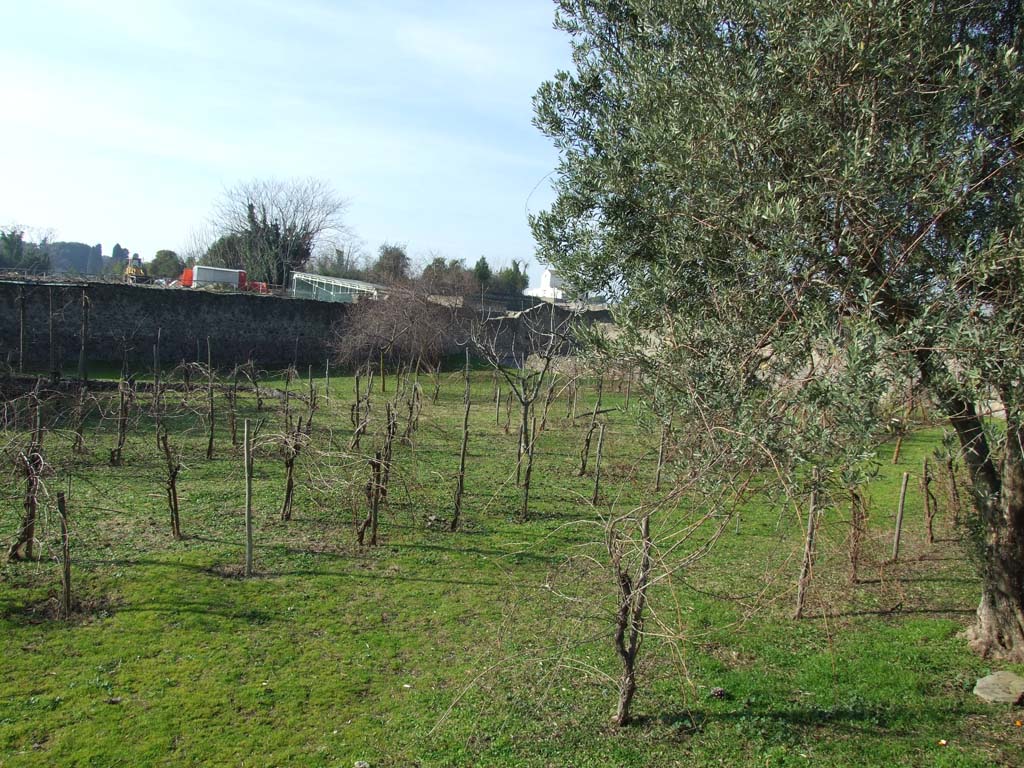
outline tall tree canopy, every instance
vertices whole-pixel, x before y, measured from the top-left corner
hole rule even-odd
[[[437,293],[451,295],[462,295],[480,290],[473,271],[466,268],[464,261],[457,259],[446,259],[441,256],[435,256],[423,269],[419,279],[420,288],[430,293]]]
[[[478,284],[482,287],[487,287],[492,277],[492,270],[485,256],[481,256],[475,264],[473,268],[473,274]]]
[[[556,202],[531,222],[541,251],[578,290],[603,290],[621,299],[622,347],[659,382],[657,398],[704,430],[708,442],[732,446],[721,455],[768,455],[785,484],[809,473],[797,471],[812,462],[847,469],[870,444],[886,393],[909,378],[930,392],[956,434],[973,483],[983,594],[971,640],[979,651],[1024,660],[1024,315],[1021,227],[1024,124],[1020,5],[1017,0],[948,2],[773,0],[561,0],[558,23],[573,39],[575,72],[559,72],[535,97],[536,123],[561,152]],[[1006,409],[1005,426],[983,419],[975,403],[999,398]]]
[[[345,231],[342,216],[348,204],[324,182],[316,179],[286,180],[252,180],[227,190],[216,211],[214,223],[222,238],[229,238],[222,247],[227,249],[203,259],[214,266],[230,266],[227,262],[214,264],[214,260],[241,262],[236,268],[245,269],[250,279],[281,285],[286,284],[291,272],[305,268],[319,247],[333,247],[336,238]]]
[[[9,269],[32,274],[47,272],[50,268],[51,262],[44,243],[40,245],[26,241],[22,230],[15,228],[7,230],[0,230],[0,269]]]
[[[153,259],[147,267],[150,277],[171,278],[177,278],[182,272],[184,268],[184,262],[174,250],[161,249],[156,252]]]
[[[513,259],[510,266],[499,270],[491,276],[488,289],[494,292],[519,296],[528,285],[529,279],[519,261]]]
[[[405,244],[385,242],[379,247],[378,256],[372,268],[372,272],[377,279],[389,284],[401,283],[409,280],[410,262]]]

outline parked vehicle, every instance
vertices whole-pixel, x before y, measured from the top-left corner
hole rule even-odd
[[[126,265],[123,275],[124,282],[130,284],[143,284],[151,282],[151,278],[146,273],[141,258],[136,254],[129,259]]]

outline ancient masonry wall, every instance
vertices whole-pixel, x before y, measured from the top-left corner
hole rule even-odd
[[[0,358],[17,365],[19,352],[23,301],[26,366],[46,367],[50,358],[50,319],[52,314],[54,350],[65,366],[78,363],[83,293],[88,303],[87,359],[91,362],[119,363],[125,353],[131,363],[151,364],[159,330],[161,364],[168,365],[205,358],[208,337],[215,365],[224,367],[252,359],[263,367],[284,367],[293,362],[300,366],[324,364],[331,338],[343,328],[348,305],[238,293],[225,293],[104,283],[59,283],[0,281]]]

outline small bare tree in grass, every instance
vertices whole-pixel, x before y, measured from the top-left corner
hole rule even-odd
[[[470,331],[470,341],[476,351],[508,384],[510,401],[514,397],[520,408],[516,471],[517,483],[521,482],[523,499],[520,514],[524,520],[528,516],[529,485],[532,472],[536,434],[536,419],[531,417],[534,405],[541,392],[555,357],[565,354],[571,345],[569,335],[573,315],[567,314],[564,319],[556,319],[556,310],[549,305],[539,305],[531,309],[474,323]]]
[[[332,342],[335,359],[343,365],[377,367],[379,375],[383,376],[387,364],[397,369],[414,361],[420,361],[439,376],[440,362],[457,329],[455,308],[435,304],[425,295],[413,289],[393,287],[386,299],[360,301],[354,305],[345,322],[340,324]]]
[[[643,637],[647,592],[651,576],[653,543],[650,526],[651,511],[643,511],[636,522],[639,532],[639,539],[625,539],[620,532],[620,527],[625,521],[621,519],[610,521],[607,531],[607,550],[618,589],[619,602],[615,617],[614,646],[622,667],[620,676],[617,708],[614,721],[617,726],[625,726],[630,722],[632,701],[637,688],[636,671],[636,661]]]
[[[370,480],[366,483],[365,491],[368,507],[367,516],[357,528],[357,540],[360,547],[364,545],[366,530],[370,529],[370,546],[376,546],[378,539],[379,515],[380,505],[383,499],[383,488],[382,471],[383,463],[381,452],[377,451],[374,456],[369,462],[370,472]]]

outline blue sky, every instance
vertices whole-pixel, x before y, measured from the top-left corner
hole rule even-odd
[[[471,263],[483,253],[493,265],[529,258],[533,285],[539,274],[526,216],[551,202],[549,175],[558,159],[555,151],[531,124],[531,97],[541,82],[570,64],[568,37],[552,28],[554,6],[551,0],[510,0],[506,2],[354,2],[335,0],[0,0],[0,97],[4,106],[0,129],[0,223],[53,231],[57,239],[102,243],[107,254],[116,241],[149,259],[158,248],[185,248],[194,229],[201,228],[224,188],[254,178],[320,177],[351,202],[345,220],[371,252],[385,240],[408,243],[414,261],[434,252]]]

